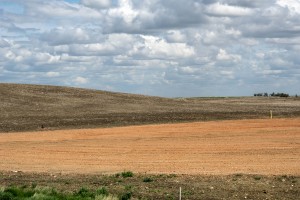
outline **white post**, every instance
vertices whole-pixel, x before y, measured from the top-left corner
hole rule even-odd
[[[179,196],[179,200],[181,200],[181,188],[180,186]]]
[[[270,110],[270,119],[274,118],[273,117],[272,110]]]

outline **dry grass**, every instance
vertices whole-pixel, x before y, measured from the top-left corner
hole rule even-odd
[[[241,119],[264,118],[268,117],[269,110],[273,110],[274,117],[300,117],[300,98],[269,98],[259,97],[213,98],[178,98],[174,99],[127,94],[74,88],[36,85],[0,84],[0,108],[1,112],[0,121],[0,132],[40,130],[42,126],[46,129],[59,129],[78,128],[99,127],[118,126],[138,124],[165,123],[196,121],[218,120],[223,119]]]

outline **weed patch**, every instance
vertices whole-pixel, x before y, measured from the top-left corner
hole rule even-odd
[[[134,176],[133,172],[129,171],[124,171],[126,172],[122,172],[121,175],[123,178],[133,177]]]
[[[147,182],[145,183],[149,182],[153,182],[153,179],[149,177],[145,177],[143,180],[143,182]]]
[[[13,186],[13,187],[2,188],[0,191],[0,200],[22,200],[26,199],[27,200],[95,200],[117,200],[117,198],[112,195],[111,196],[105,188],[101,188],[95,192],[91,191],[88,189],[83,187],[78,190],[77,192],[71,193],[65,193],[57,192],[55,189],[51,188],[40,188],[36,187],[36,189],[21,187],[17,187]],[[125,197],[130,197],[126,199],[131,199],[131,191],[127,190],[125,191],[127,192],[123,194],[124,198],[125,200],[126,198]]]

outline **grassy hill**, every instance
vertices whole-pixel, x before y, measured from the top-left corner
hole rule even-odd
[[[83,128],[102,127],[157,123],[167,123],[189,121],[199,121],[229,119],[262,118],[267,118],[270,110],[273,110],[274,117],[300,117],[300,98],[279,98],[251,97],[229,98],[177,98],[175,99],[120,93],[64,87],[39,85],[4,84],[0,84],[0,132],[22,131],[33,130],[52,129]]]

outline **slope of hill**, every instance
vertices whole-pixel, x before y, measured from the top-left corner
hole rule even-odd
[[[263,118],[267,118],[270,110],[272,109],[275,117],[300,117],[300,98],[274,98],[252,97],[230,98],[176,98],[176,99],[146,96],[84,89],[64,87],[39,85],[4,84],[0,84],[0,132],[22,131],[31,130],[52,129],[82,128],[115,126],[156,123],[165,123],[187,121],[198,121],[228,119]]]

